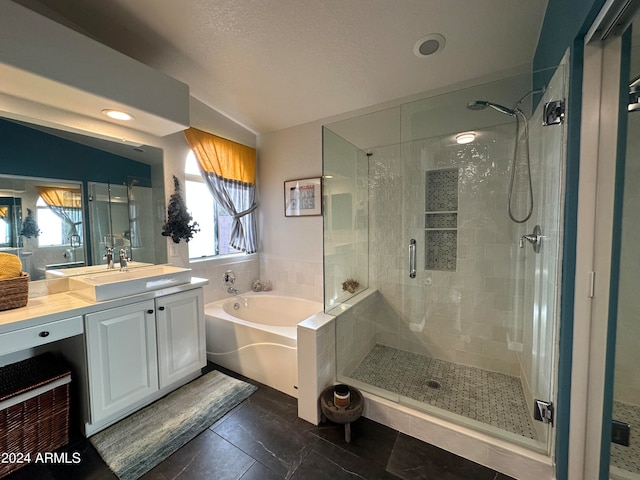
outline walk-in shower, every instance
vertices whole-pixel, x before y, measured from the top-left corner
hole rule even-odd
[[[562,67],[545,77],[546,90],[535,97],[531,74],[429,98],[324,126],[324,236],[325,308],[336,316],[336,357],[338,382],[352,385],[386,401],[547,454],[551,448],[550,424],[536,421],[540,406],[554,403],[555,360],[554,353],[561,254],[563,151],[564,125],[543,127],[541,110],[548,99],[564,99],[565,79]],[[544,226],[544,241],[539,253],[520,247],[521,240],[537,223]],[[454,140],[460,132],[474,132],[475,141],[461,145]],[[527,140],[526,155],[513,152],[519,138]],[[359,288],[353,293],[342,288],[348,278],[358,281]],[[517,222],[504,209],[510,203]],[[520,98],[513,108],[503,107]],[[513,117],[520,119],[514,132]]]

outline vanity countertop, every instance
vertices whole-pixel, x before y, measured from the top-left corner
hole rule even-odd
[[[96,302],[81,298],[68,291],[29,298],[27,306],[0,312],[0,334],[38,325],[42,325],[51,322],[130,304],[200,287],[209,283],[207,279],[192,277],[190,283],[183,284],[107,301]]]

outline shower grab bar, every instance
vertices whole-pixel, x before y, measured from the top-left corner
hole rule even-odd
[[[416,240],[411,238],[409,245],[409,278],[416,278]]]

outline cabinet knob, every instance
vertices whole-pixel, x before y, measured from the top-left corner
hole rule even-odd
[[[43,331],[39,333],[39,336],[45,338],[43,337],[48,337],[50,333],[49,331]]]
[[[148,314],[153,314],[154,312],[154,310],[152,309],[150,309],[148,310],[147,311]]]
[[[163,306],[161,306],[157,308],[161,311],[164,311],[165,309],[165,307]]]

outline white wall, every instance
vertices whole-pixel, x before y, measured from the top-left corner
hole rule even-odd
[[[259,204],[258,211],[260,244],[260,273],[262,280],[272,280],[274,290],[321,302],[323,301],[323,229],[321,216],[301,217],[284,217],[284,182],[288,180],[322,176],[322,123],[314,122],[262,135],[258,139],[258,160]]]

